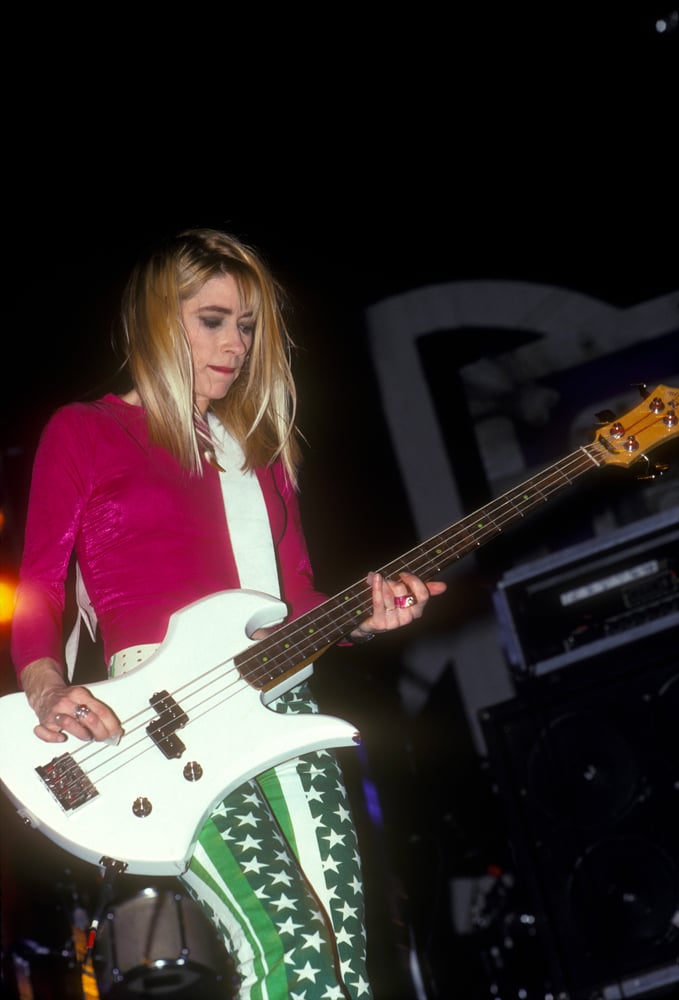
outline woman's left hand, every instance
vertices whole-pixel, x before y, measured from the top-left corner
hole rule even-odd
[[[430,597],[442,594],[447,588],[447,583],[439,581],[425,583],[418,577],[403,570],[397,580],[390,580],[375,572],[370,572],[365,580],[372,588],[373,614],[362,621],[360,626],[350,632],[349,639],[364,640],[374,635],[402,627],[421,617]]]

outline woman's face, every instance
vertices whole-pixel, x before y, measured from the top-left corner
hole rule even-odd
[[[237,284],[231,275],[223,275],[208,279],[197,293],[182,303],[182,317],[191,347],[194,372],[194,385],[196,402],[201,413],[205,415],[210,401],[225,397],[237,377],[251,347],[254,329],[254,319],[251,311],[242,308]]]

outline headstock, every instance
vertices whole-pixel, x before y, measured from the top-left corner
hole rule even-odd
[[[596,414],[603,423],[596,435],[595,442],[604,448],[603,463],[607,463],[628,466],[642,458],[646,458],[650,451],[673,438],[679,431],[679,416],[676,411],[679,404],[679,390],[660,384],[650,391],[644,384],[638,386],[643,398],[642,402],[619,418],[608,411]],[[659,466],[656,474],[663,470]]]

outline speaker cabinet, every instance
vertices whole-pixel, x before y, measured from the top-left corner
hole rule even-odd
[[[633,644],[573,668],[534,680],[514,699],[480,710],[480,721],[488,749],[488,764],[494,789],[504,802],[516,874],[532,907],[552,978],[551,988],[577,1000],[614,1000],[619,997],[677,995],[679,979],[679,653],[676,632],[668,632],[644,643]]]

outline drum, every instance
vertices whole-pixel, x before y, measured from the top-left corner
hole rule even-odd
[[[224,1000],[235,995],[232,966],[217,932],[196,902],[179,892],[154,888],[146,888],[128,899],[112,904],[99,926],[94,949],[94,963],[100,995],[105,998],[166,997],[174,1000]]]

